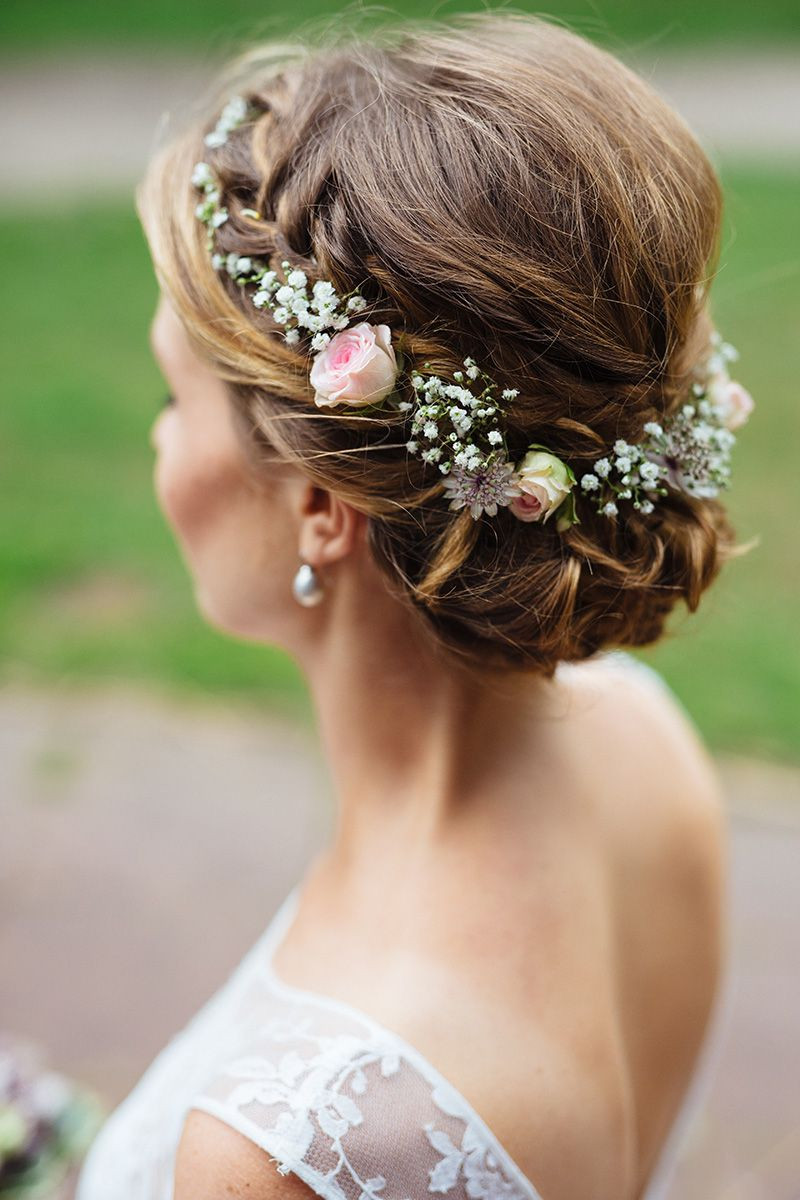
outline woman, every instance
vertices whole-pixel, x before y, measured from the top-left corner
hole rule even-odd
[[[719,236],[720,189],[707,159],[681,120],[625,66],[569,31],[506,11],[394,29],[313,49],[262,48],[240,60],[204,113],[155,157],[137,198],[161,287],[151,342],[171,394],[153,429],[157,492],[210,624],[236,637],[281,646],[306,673],[337,798],[336,831],[226,984],[158,1058],[100,1135],[82,1175],[78,1199],[251,1197],[519,1197],[537,1200],[631,1200],[663,1194],[699,1084],[725,961],[725,821],[719,778],[695,727],[657,674],[618,648],[655,643],[678,599],[692,609],[738,547],[717,493],[727,482],[729,449],[753,402],[726,374],[729,355],[707,316],[707,291]]]

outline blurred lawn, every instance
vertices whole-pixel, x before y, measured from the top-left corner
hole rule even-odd
[[[503,7],[492,0],[399,0],[384,4],[331,4],[330,0],[296,0],[289,6],[244,0],[104,0],[35,0],[5,0],[0,7],[0,47],[38,51],[52,46],[129,46],[133,44],[226,51],[260,32],[267,36],[285,35],[306,21],[336,21],[339,12],[359,12],[361,25],[397,12],[411,18],[445,17],[455,12]],[[546,4],[519,2],[509,6],[528,12],[542,12],[568,22],[575,29],[617,49],[714,41],[743,42],[750,48],[754,41],[800,40],[797,0],[701,0],[552,0]]]
[[[157,681],[168,687],[234,692],[304,713],[309,705],[301,676],[292,662],[277,650],[237,642],[205,626],[195,611],[191,583],[153,498],[148,431],[165,389],[148,351],[147,330],[157,295],[149,259],[129,198],[120,202],[38,215],[0,214],[0,248],[6,285],[0,294],[4,342],[2,370],[7,400],[0,415],[0,501],[4,518],[0,526],[0,652],[4,677],[88,679],[112,675]],[[727,231],[714,309],[720,329],[742,352],[737,374],[755,395],[757,408],[734,450],[734,486],[726,498],[742,541],[760,535],[760,546],[728,566],[694,615],[675,613],[669,639],[641,654],[663,672],[713,747],[800,761],[800,639],[797,634],[800,558],[796,504],[800,408],[797,402],[800,256],[796,239],[798,172],[723,169],[728,205]]]

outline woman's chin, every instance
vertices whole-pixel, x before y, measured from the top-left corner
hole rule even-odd
[[[195,604],[200,615],[207,624],[218,632],[243,641],[261,644],[267,643],[269,639],[264,628],[263,614],[254,611],[253,607],[244,606],[214,595],[198,584],[195,588]]]

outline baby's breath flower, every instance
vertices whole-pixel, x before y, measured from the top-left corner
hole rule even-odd
[[[194,166],[191,178],[192,184],[197,188],[204,188],[208,185],[213,185],[213,175],[210,166],[204,162],[199,162]]]

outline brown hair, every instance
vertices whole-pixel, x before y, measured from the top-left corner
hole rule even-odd
[[[195,161],[208,160],[220,182],[229,219],[216,233],[216,249],[303,268],[310,280],[331,279],[340,295],[358,287],[370,304],[360,318],[403,330],[410,359],[451,375],[469,354],[501,386],[520,389],[504,418],[510,457],[523,455],[531,440],[545,445],[581,475],[620,438],[638,442],[645,422],[663,420],[686,400],[692,370],[709,349],[708,288],[718,252],[722,195],[713,168],[686,125],[652,89],[614,57],[560,26],[510,10],[453,16],[444,23],[404,22],[369,36],[256,47],[232,64],[210,106],[155,155],[136,197],[158,275],[198,349],[227,381],[254,462],[273,452],[368,515],[368,545],[400,598],[419,613],[439,644],[468,666],[527,669],[551,676],[559,660],[581,660],[608,646],[645,646],[663,635],[666,618],[680,598],[692,612],[724,562],[741,552],[721,503],[672,491],[646,516],[626,504],[617,519],[595,514],[595,502],[577,495],[580,523],[559,534],[552,523],[521,522],[506,508],[475,521],[467,509],[452,513],[443,498],[441,473],[406,452],[405,414],[320,410],[313,403],[307,351],[283,342],[283,328],[223,271],[213,269],[190,178]],[[233,89],[262,111],[212,150],[202,140]]]

